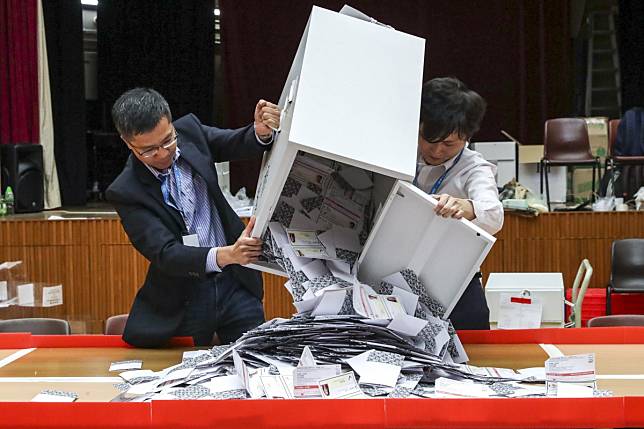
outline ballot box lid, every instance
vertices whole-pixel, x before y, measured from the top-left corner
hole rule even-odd
[[[415,174],[425,43],[424,39],[384,26],[314,6],[294,62],[295,70],[291,69],[280,103],[284,105],[289,99],[293,103],[288,142],[299,145],[302,150],[331,158],[396,178],[410,180]]]
[[[375,224],[359,258],[357,276],[361,282],[377,282],[389,275],[407,268],[412,269],[418,276],[430,295],[445,306],[449,315],[490,250],[495,241],[494,237],[472,223],[464,219],[443,218],[434,212],[437,203],[435,199],[416,187],[406,182],[397,181],[376,220]]]

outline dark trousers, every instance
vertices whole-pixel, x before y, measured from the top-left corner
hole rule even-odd
[[[200,283],[193,292],[189,300],[184,318],[179,328],[177,335],[182,336],[192,336],[195,344],[199,346],[210,346],[215,332],[223,344],[233,342],[247,331],[256,327],[264,322],[264,314],[262,302],[243,287],[237,281],[229,272],[224,272],[215,276],[213,280]]]
[[[480,280],[481,274],[477,273],[470,282],[467,288],[449,316],[449,318],[456,330],[490,330],[489,317],[489,312],[483,288]]]

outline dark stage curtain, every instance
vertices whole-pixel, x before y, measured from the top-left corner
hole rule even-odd
[[[461,0],[444,1],[432,0],[354,0],[351,5],[382,22],[391,25],[398,30],[426,38],[424,80],[440,76],[456,76],[479,93],[488,101],[488,111],[476,140],[502,140],[501,128],[528,144],[541,144],[544,120],[551,118],[570,115],[572,102],[571,56],[572,42],[569,35],[568,2],[539,0],[487,0],[483,1]],[[251,121],[254,104],[260,98],[278,100],[313,4],[338,11],[346,1],[316,0],[244,0],[220,0],[226,101],[227,126],[240,126]],[[254,191],[260,161],[250,161],[231,165],[231,187],[234,191],[242,185]],[[321,120],[321,133],[325,124]]]
[[[100,0],[97,11],[98,43],[98,81],[99,97],[105,105],[106,116],[109,114],[112,104],[120,94],[129,89],[139,86],[152,87],[161,93],[169,102],[174,118],[193,112],[206,124],[212,124],[212,102],[214,71],[214,0],[193,0],[189,1],[173,0]],[[106,120],[111,126],[111,117]]]
[[[644,107],[644,2],[640,0],[619,0],[618,38],[622,92],[622,113],[633,107]]]
[[[63,206],[77,206],[86,204],[86,180],[87,172],[85,104],[84,93],[84,69],[82,23],[82,11],[80,2],[64,0],[47,0],[42,3],[46,37],[53,119],[55,157]]]
[[[39,112],[37,58],[37,0],[0,0],[0,143],[39,143]]]

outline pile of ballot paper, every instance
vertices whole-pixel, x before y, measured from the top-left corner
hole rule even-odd
[[[114,386],[122,392],[113,401],[145,401],[155,399],[303,399],[307,398],[336,399],[365,398],[460,398],[579,397],[613,396],[611,391],[597,390],[594,354],[550,357],[542,367],[515,370],[505,368],[479,367],[462,364],[446,364],[414,347],[404,338],[383,327],[369,324],[357,317],[296,317],[289,320],[274,319],[247,333],[234,344],[217,346],[211,349],[184,352],[182,362],[160,371],[142,369],[144,362],[139,360],[113,362],[108,371],[118,372],[122,382]],[[78,392],[44,389],[31,401],[54,402],[74,402],[80,397]]]
[[[436,357],[413,346],[408,339],[385,327],[369,324],[366,319],[355,316],[334,316],[324,317],[296,316],[290,319],[274,319],[244,334],[235,344],[216,346],[211,349],[185,352],[181,363],[160,371],[141,369],[143,362],[139,360],[113,362],[109,371],[119,371],[122,382],[115,386],[123,392],[113,401],[144,401],[154,399],[300,399],[311,398],[334,399],[369,398],[459,398],[576,397],[611,396],[613,392],[597,389],[593,354],[549,358],[542,367],[515,370],[506,368],[482,367],[442,362]],[[38,400],[73,401],[79,395],[74,392],[48,392],[42,392]]]
[[[113,362],[111,370],[119,371],[124,382],[116,386],[124,392],[117,397],[117,401],[138,401],[157,399],[330,398],[334,399],[382,397],[443,397],[472,396],[509,397],[545,395],[545,386],[524,383],[543,379],[543,367],[536,378],[533,370],[524,372],[498,368],[481,368],[460,364],[442,362],[439,358],[415,346],[407,336],[401,335],[386,327],[368,323],[368,319],[355,316],[296,316],[290,319],[274,319],[244,334],[235,344],[216,346],[211,349],[186,352],[181,363],[160,371],[141,369],[142,361]]]

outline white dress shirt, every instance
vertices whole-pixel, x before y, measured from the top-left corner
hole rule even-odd
[[[455,165],[454,164],[458,155],[440,165],[434,166],[426,164],[419,153],[415,183],[422,190],[429,193],[437,179],[453,165],[453,167],[446,176],[436,194],[448,194],[456,198],[469,199],[473,205],[475,217],[472,222],[489,233],[494,234],[500,230],[503,224],[504,216],[503,207],[499,197],[495,178],[496,166],[484,159],[478,152],[465,148],[461,157]]]

